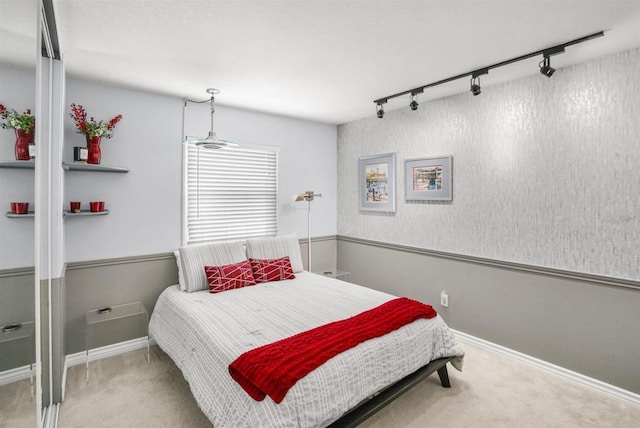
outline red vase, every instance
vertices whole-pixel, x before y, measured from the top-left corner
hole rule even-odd
[[[87,163],[92,164],[100,164],[101,156],[101,150],[100,145],[102,136],[93,136],[95,137],[86,136],[87,148],[88,152],[87,157]]]
[[[30,160],[29,146],[34,140],[34,134],[32,130],[27,131],[20,129],[15,129],[16,138],[15,149],[15,154],[16,160]]]

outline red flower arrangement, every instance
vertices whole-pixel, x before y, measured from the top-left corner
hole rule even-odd
[[[118,122],[122,119],[122,115],[118,115],[106,122],[104,121],[96,121],[92,116],[88,122],[87,119],[87,114],[83,106],[73,103],[71,106],[71,110],[70,117],[75,121],[76,132],[84,134],[88,137],[96,137],[98,136],[107,138],[111,138],[114,129]]]

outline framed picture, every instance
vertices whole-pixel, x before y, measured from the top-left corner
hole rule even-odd
[[[411,159],[405,161],[406,197],[407,201],[415,200],[420,201],[452,201],[452,156],[445,156],[431,158]]]
[[[360,210],[367,211],[392,212],[396,212],[395,177],[395,153],[390,154],[362,157],[359,160],[359,200]]]

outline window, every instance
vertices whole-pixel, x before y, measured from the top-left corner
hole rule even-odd
[[[277,232],[277,184],[278,148],[269,146],[247,146],[231,149],[207,149],[186,143],[184,147],[183,230],[183,245],[271,236],[275,236]]]

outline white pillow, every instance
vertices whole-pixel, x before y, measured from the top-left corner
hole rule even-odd
[[[246,241],[247,251],[248,258],[259,259],[276,259],[288,256],[294,273],[303,271],[303,266],[299,242],[295,234],[291,234],[272,238],[252,239]]]
[[[173,253],[176,259],[176,262],[178,270],[179,284],[180,290],[185,291],[186,287],[184,277],[182,270],[180,256],[180,252],[177,250],[173,252]]]
[[[180,272],[182,272],[184,283],[184,291],[191,292],[201,290],[208,290],[209,286],[206,278],[204,266],[220,266],[238,263],[247,259],[244,247],[242,241],[229,242],[181,247],[179,251]]]

